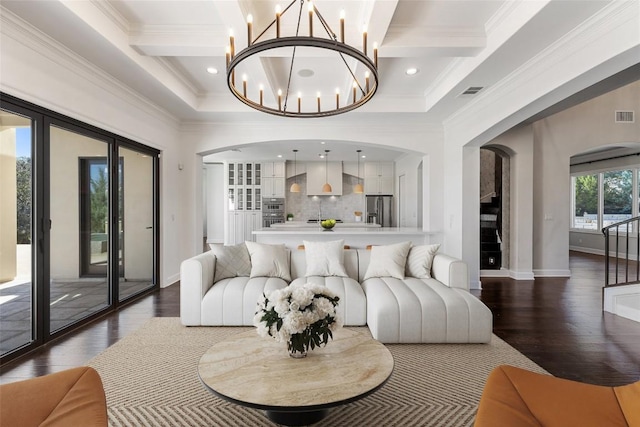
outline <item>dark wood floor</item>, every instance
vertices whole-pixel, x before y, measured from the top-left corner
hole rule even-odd
[[[494,315],[494,332],[555,376],[602,385],[620,385],[640,380],[640,323],[601,312],[601,288],[603,281],[603,257],[572,252],[570,259],[571,279],[547,278],[532,281],[516,281],[508,279],[482,279],[483,291],[472,291],[490,307]],[[81,365],[126,335],[135,330],[151,317],[179,317],[179,285],[172,285],[92,324],[22,359],[3,366],[0,370],[0,382],[4,383],[41,375]]]

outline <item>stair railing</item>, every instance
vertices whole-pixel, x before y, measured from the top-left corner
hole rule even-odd
[[[612,224],[602,229],[605,240],[605,287],[622,285],[640,282],[640,216],[636,217]],[[621,239],[625,250],[622,262],[624,262],[624,281],[619,281],[619,275],[621,259],[620,248]],[[610,283],[610,258],[615,256],[615,281]],[[630,259],[635,261],[635,279],[629,277],[629,263]],[[636,238],[634,259],[630,258],[629,250],[630,246],[630,242],[633,237]],[[615,238],[615,251],[611,254],[610,241]],[[620,229],[624,226],[623,230]]]

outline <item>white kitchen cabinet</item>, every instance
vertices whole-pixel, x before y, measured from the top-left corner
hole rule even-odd
[[[285,161],[279,162],[262,162],[262,168],[261,172],[263,177],[285,177]]]
[[[251,233],[255,230],[262,228],[262,214],[258,212],[244,212],[244,241],[255,241],[255,236]]]
[[[238,244],[244,242],[245,234],[245,226],[244,222],[245,213],[238,211],[229,211],[227,218],[228,218],[226,231],[225,236],[225,245],[233,245]]]
[[[317,195],[321,196],[336,195],[342,195],[342,162],[330,162],[329,161],[325,169],[325,162],[307,162],[306,167],[307,181],[306,185],[307,195]],[[333,191],[330,193],[322,193],[322,187],[327,181],[331,186]]]
[[[394,195],[394,162],[367,162],[365,165],[365,173],[364,186],[365,194],[377,194]]]
[[[237,211],[228,212],[227,231],[225,234],[225,244],[230,245],[240,244],[246,241],[256,241],[253,235],[253,231],[262,228],[262,216],[261,212]]]
[[[285,184],[286,180],[285,175],[285,162],[264,162],[261,166],[261,170],[262,196],[267,197],[272,197],[285,198]]]
[[[262,177],[262,197],[272,197],[285,198],[285,177]]]

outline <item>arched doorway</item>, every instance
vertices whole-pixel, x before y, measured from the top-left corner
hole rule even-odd
[[[480,149],[480,270],[500,270],[509,268],[509,238],[510,220],[509,216],[510,194],[510,158],[506,152],[496,147],[488,147]]]

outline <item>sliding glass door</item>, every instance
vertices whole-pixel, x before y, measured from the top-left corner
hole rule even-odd
[[[154,286],[154,264],[153,249],[155,240],[154,213],[154,158],[145,153],[120,146],[119,153],[121,160],[120,164],[118,234],[120,245],[119,264],[122,273],[119,279],[119,297],[121,301],[135,294]]]
[[[120,304],[158,287],[158,175],[159,151],[2,93],[0,105],[0,363],[4,363],[104,314],[118,309]]]
[[[0,109],[0,270],[0,328],[2,337],[0,341],[0,356],[13,350],[30,345],[35,340],[34,323],[34,285],[32,264],[33,258],[33,223],[32,118]]]

